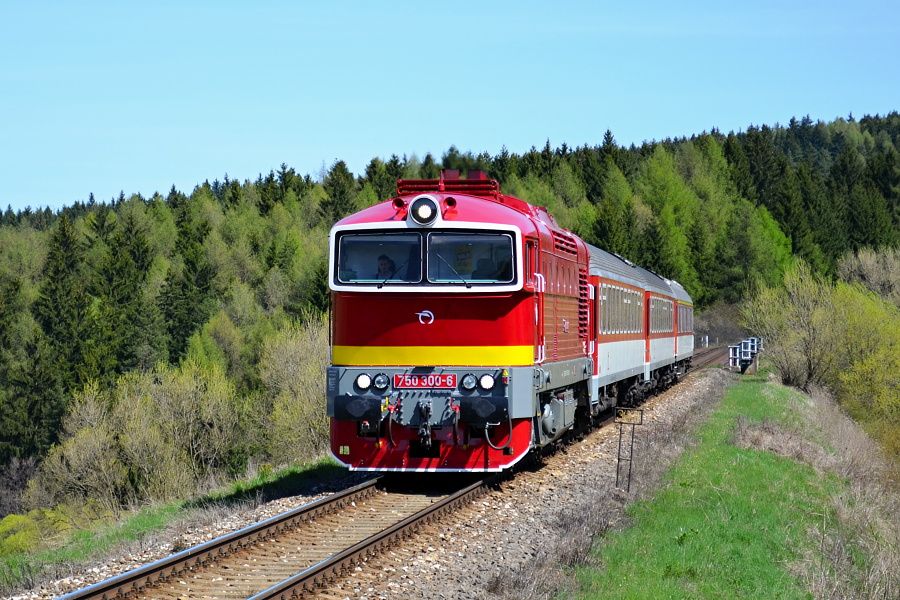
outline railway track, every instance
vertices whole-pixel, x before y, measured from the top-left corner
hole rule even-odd
[[[694,352],[692,360],[693,369],[700,368],[716,364],[724,364],[728,356],[728,347],[727,346],[717,346],[700,349]]]
[[[63,600],[127,598],[238,598],[268,599],[296,597],[337,576],[357,562],[414,531],[420,526],[470,501],[485,491],[489,480],[481,479],[465,484],[447,482],[437,492],[433,481],[428,491],[412,489],[385,489],[382,480],[378,478],[128,572],[66,595]]]
[[[336,578],[353,565],[413,532],[420,526],[470,501],[485,491],[491,478],[465,482],[447,480],[436,490],[436,480],[430,480],[428,489],[385,487],[383,478],[377,478],[327,497],[66,595],[62,600],[84,600],[122,598],[224,598],[283,599],[301,596],[327,581]],[[698,349],[693,358],[694,369],[725,361],[727,347]],[[598,424],[600,428],[614,420],[611,416]]]

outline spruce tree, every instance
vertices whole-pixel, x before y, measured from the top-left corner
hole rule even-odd
[[[65,408],[65,397],[55,354],[39,335],[35,340],[29,341],[23,349],[26,359],[7,372],[6,385],[0,391],[0,464],[4,464],[12,457],[42,456],[57,441]]]
[[[344,161],[336,161],[326,175],[323,186],[327,196],[322,201],[320,206],[323,220],[330,225],[353,211],[355,207],[355,180]]]
[[[76,229],[67,217],[63,215],[50,239],[48,254],[42,273],[42,282],[37,299],[32,307],[33,314],[45,334],[50,350],[57,361],[62,383],[66,390],[72,390],[79,381],[78,372],[82,362],[84,320],[88,309],[89,299],[86,292],[84,266],[84,247]]]
[[[429,151],[422,160],[421,171],[422,177],[425,179],[438,179],[440,172],[440,168],[434,159],[433,155]]]
[[[605,183],[601,199],[598,205],[598,215],[593,232],[594,242],[606,250],[634,259],[637,251],[634,235],[634,228],[635,224],[634,213],[633,193],[627,181],[610,156],[606,156],[605,161]]]
[[[198,326],[204,323],[211,313],[215,304],[213,283],[214,271],[207,259],[202,245],[210,228],[204,223],[193,223],[185,206],[178,214],[178,242],[182,263],[180,268],[174,268],[167,276],[157,303],[165,321],[167,337],[167,349],[170,360],[176,361],[183,357],[187,347],[188,340]]]

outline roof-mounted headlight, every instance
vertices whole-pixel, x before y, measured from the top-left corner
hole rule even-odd
[[[430,225],[436,220],[438,213],[438,206],[436,201],[430,196],[418,196],[411,204],[409,213],[414,222],[420,225]]]

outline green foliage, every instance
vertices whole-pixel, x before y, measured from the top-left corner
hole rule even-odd
[[[35,522],[24,515],[10,514],[0,520],[0,557],[15,553],[20,553],[36,548],[40,540],[40,530]]]
[[[85,283],[83,239],[68,218],[62,217],[50,240],[49,252],[42,274],[42,283],[38,297],[32,307],[35,317],[43,330],[50,348],[56,359],[65,389],[72,390],[80,380],[78,372],[84,350],[83,330],[90,301]]]
[[[584,237],[602,248],[626,257],[636,257],[637,249],[635,238],[635,225],[634,202],[632,189],[624,175],[611,158],[607,158],[604,165],[602,196],[599,201],[597,215],[591,235]]]
[[[900,456],[900,354],[900,312],[896,305],[855,284],[840,282],[834,284],[814,274],[804,262],[799,261],[786,272],[783,286],[761,286],[745,304],[742,311],[746,326],[765,340],[766,355],[773,363],[785,383],[807,389],[814,385],[825,385],[835,391],[839,402],[875,436],[893,456]],[[850,256],[843,263],[850,263]]]
[[[328,361],[328,321],[320,315],[312,318],[302,327],[290,326],[267,339],[262,350],[260,377],[267,396],[273,398],[272,421],[273,434],[269,440],[271,454],[281,462],[305,460],[323,450],[327,445],[328,424],[321,401],[321,378]]]
[[[672,156],[661,146],[657,146],[652,155],[647,161],[635,184],[635,189],[642,199],[654,212],[654,216],[643,232],[643,264],[667,277],[677,279],[694,297],[701,292],[699,278],[692,259],[688,234],[699,210],[699,200],[677,171]]]

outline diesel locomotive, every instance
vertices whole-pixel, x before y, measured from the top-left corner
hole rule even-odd
[[[331,452],[353,471],[498,471],[511,467],[535,449],[551,444],[571,429],[611,407],[636,403],[647,393],[675,382],[688,368],[693,353],[692,300],[681,285],[589,244],[559,226],[546,210],[501,192],[499,184],[479,171],[460,179],[458,172],[443,171],[439,180],[398,180],[396,197],[341,219],[330,231],[329,284],[332,295],[331,330],[331,365],[327,371],[327,411],[331,425]]]

